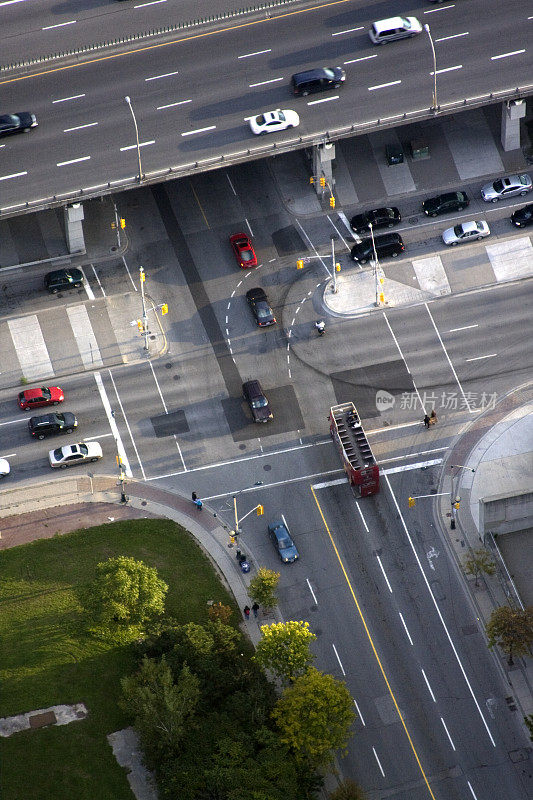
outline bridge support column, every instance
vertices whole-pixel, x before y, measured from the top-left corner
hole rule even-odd
[[[327,142],[313,147],[313,174],[315,177],[314,187],[318,195],[322,195],[328,190],[320,186],[320,177],[324,177],[326,182],[326,186],[329,186],[332,192],[334,183],[333,176],[332,167],[335,156],[335,144]]]
[[[521,99],[504,102],[502,106],[501,135],[501,141],[504,152],[519,149],[520,145],[520,120],[525,116],[526,110],[526,101]]]
[[[68,253],[85,252],[85,246],[83,228],[84,211],[81,203],[76,203],[72,205],[64,207],[64,217],[67,243]]]

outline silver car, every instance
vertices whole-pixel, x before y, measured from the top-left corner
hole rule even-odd
[[[83,442],[72,445],[68,445],[49,451],[49,461],[51,467],[64,469],[77,464],[88,462],[95,462],[103,457],[102,448],[98,442]]]
[[[530,192],[533,186],[532,180],[530,176],[526,174],[514,174],[496,180],[483,186],[481,190],[482,199],[488,202],[496,202],[501,199],[519,195],[523,196]]]
[[[445,230],[442,235],[443,242],[447,245],[454,246],[460,243],[479,240],[490,235],[490,230],[488,224],[484,221],[467,221]]]

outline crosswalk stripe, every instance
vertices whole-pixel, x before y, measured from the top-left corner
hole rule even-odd
[[[512,280],[531,275],[533,272],[533,247],[529,237],[521,237],[517,239],[513,239],[486,246],[486,251],[491,263],[492,268],[498,282]]]
[[[102,367],[103,363],[98,345],[85,305],[82,304],[74,306],[70,306],[66,309],[72,329],[85,370],[97,367]]]
[[[22,373],[26,380],[32,382],[53,376],[54,372],[37,316],[37,314],[25,317],[12,319],[7,321]]]
[[[443,265],[440,256],[435,256],[413,260],[412,263],[419,285],[422,290],[430,293],[435,296],[443,296],[451,293],[451,288]]]

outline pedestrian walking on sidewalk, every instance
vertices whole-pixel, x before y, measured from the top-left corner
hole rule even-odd
[[[203,506],[203,504],[201,500],[196,498],[195,503],[197,510],[201,510]]]
[[[194,490],[192,493],[192,502],[195,503],[198,498],[197,499],[197,494]]]
[[[424,418],[424,424],[427,429],[429,429],[430,423],[430,417],[426,414]]]
[[[255,618],[257,618],[258,617],[259,605],[257,602],[254,602],[252,606],[252,610]]]
[[[246,605],[243,610],[244,611],[244,615],[246,619],[249,619],[250,615],[250,609],[248,605]]]
[[[430,417],[430,424],[436,424],[437,422],[437,416],[434,408],[431,412]]]

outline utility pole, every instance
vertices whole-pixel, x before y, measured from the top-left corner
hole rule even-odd
[[[145,275],[144,269],[141,265],[139,270],[140,274],[141,293],[142,309],[142,321],[143,325],[144,347],[145,350],[148,350],[148,326],[146,309],[144,289]]]

